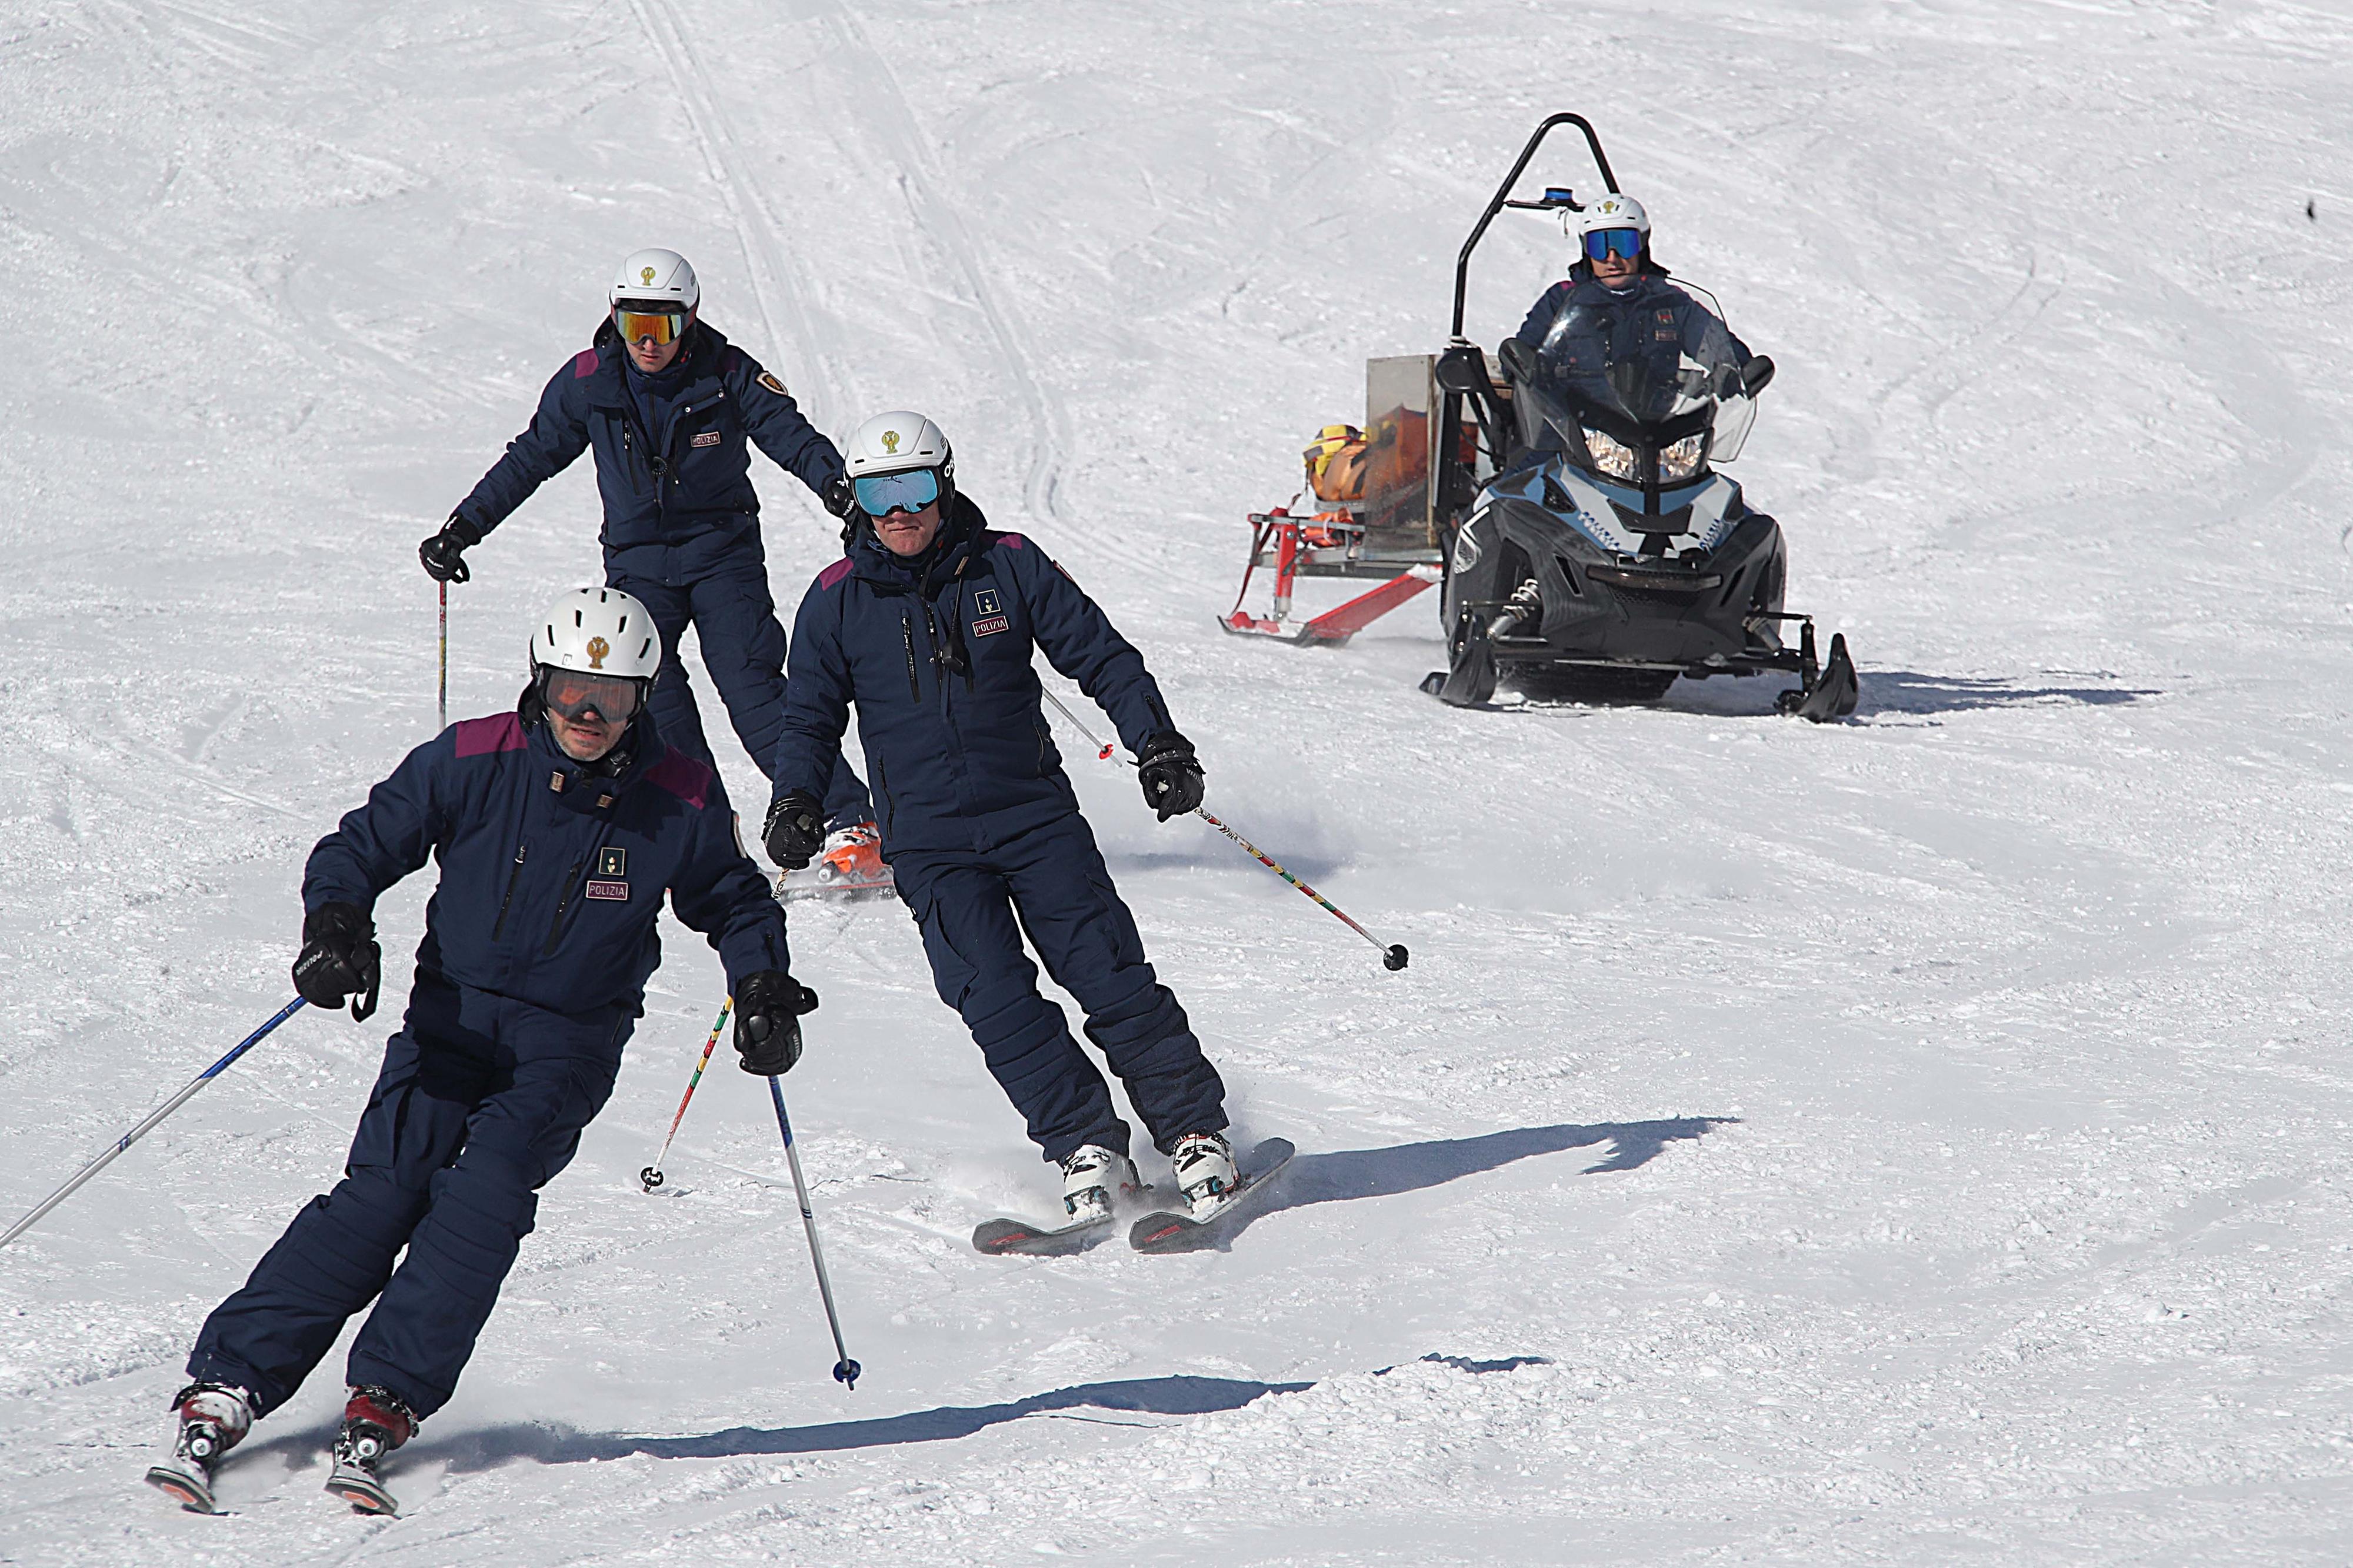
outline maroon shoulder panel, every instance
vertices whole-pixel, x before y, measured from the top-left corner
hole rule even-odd
[[[585,378],[594,374],[598,366],[598,353],[593,347],[583,351],[575,356],[573,366],[575,378]]]
[[[705,805],[712,771],[708,766],[672,749],[648,773],[648,781],[700,810]]]
[[[819,588],[829,590],[852,570],[853,561],[846,556],[823,570],[817,579]]]
[[[522,749],[526,743],[519,715],[510,712],[460,721],[456,727],[455,748],[459,758]]]

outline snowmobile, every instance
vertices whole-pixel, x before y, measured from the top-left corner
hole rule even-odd
[[[1512,190],[1548,133],[1565,123],[1580,129],[1609,193],[1620,190],[1595,131],[1582,116],[1560,112],[1539,124],[1461,250],[1456,272],[1451,347],[1431,360],[1419,406],[1430,414],[1429,511],[1433,541],[1444,557],[1440,616],[1449,638],[1450,668],[1426,677],[1421,689],[1457,707],[1484,705],[1502,684],[1540,699],[1636,702],[1659,700],[1677,679],[1793,672],[1800,684],[1779,697],[1778,710],[1820,722],[1853,712],[1859,681],[1841,634],[1820,658],[1811,617],[1784,611],[1787,550],[1778,522],[1746,506],[1738,485],[1715,469],[1740,451],[1774,366],[1768,358],[1742,356],[1720,322],[1701,346],[1596,363],[1589,349],[1609,336],[1587,331],[1583,359],[1550,346],[1575,338],[1577,322],[1565,320],[1541,348],[1507,339],[1493,361],[1461,334],[1469,261],[1493,218],[1505,207],[1567,215],[1585,210],[1571,189],[1551,186],[1539,200],[1512,200]],[[1799,647],[1787,647],[1781,629],[1796,623]]]

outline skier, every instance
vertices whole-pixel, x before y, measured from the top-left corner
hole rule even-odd
[[[765,771],[774,754],[786,649],[767,578],[746,437],[843,516],[850,504],[838,449],[805,419],[781,381],[699,318],[700,286],[691,265],[674,250],[640,249],[624,259],[608,289],[609,312],[591,342],[548,382],[533,421],[418,552],[426,571],[438,582],[468,581],[464,554],[585,449],[593,450],[602,503],[607,583],[645,602],[654,616],[667,657],[649,703],[671,746],[708,764],[713,761],[677,648],[686,626],[695,625],[705,667],[747,752]],[[859,846],[849,858],[861,880],[883,877],[868,793],[846,765],[826,785],[829,846]]]
[[[1221,1084],[1174,995],[1156,981],[1132,916],[1116,893],[1047,731],[1033,647],[1105,709],[1136,757],[1145,799],[1164,821],[1200,805],[1204,779],[1192,745],[1176,729],[1143,658],[1067,574],[1022,534],[989,531],[977,505],[954,487],[953,449],[936,426],[920,413],[880,414],[857,430],[847,459],[856,505],[847,555],[818,575],[797,611],[765,844],[780,866],[804,866],[819,847],[825,782],[836,764],[851,702],[879,803],[882,851],[919,925],[940,997],[959,1012],[1046,1159],[1061,1166],[1065,1209],[1073,1226],[1110,1221],[1116,1194],[1139,1188],[1127,1125],[1115,1113],[1105,1080],[1074,1042],[1061,1010],[1040,996],[1021,935],[1087,1012],[1087,1026],[1197,1213],[1213,1210],[1236,1181]]]
[[[347,1405],[328,1489],[365,1511],[393,1512],[376,1465],[448,1400],[536,1212],[536,1191],[564,1169],[610,1090],[659,950],[654,928],[662,898],[721,953],[735,1003],[735,1046],[748,1072],[782,1074],[800,1055],[799,1016],[817,1001],[790,977],[784,915],[738,841],[722,784],[712,768],[666,745],[644,701],[665,651],[644,605],[615,589],[583,588],[557,601],[530,641],[531,679],[515,711],[459,722],[416,750],[311,853],[296,987],[315,1006],[373,1010],[380,963],[370,910],[383,891],[435,857],[440,865],[404,1026],[392,1037],[339,1184],[306,1205],[241,1288],[210,1314],[189,1358],[174,1455],[147,1479],[195,1511],[212,1510],[211,1468],[253,1423],[291,1396],[352,1315],[375,1300],[349,1352]]]
[[[1717,390],[1729,391],[1733,375],[1751,359],[1746,348],[1713,313],[1683,289],[1667,281],[1669,274],[1651,255],[1651,225],[1642,204],[1630,195],[1611,194],[1588,205],[1578,218],[1582,252],[1567,279],[1549,287],[1535,304],[1515,336],[1537,353],[1548,370],[1571,384],[1581,380],[1605,403],[1621,401],[1601,383],[1606,369],[1637,361],[1651,366],[1651,386],[1672,389],[1683,355],[1727,379]]]

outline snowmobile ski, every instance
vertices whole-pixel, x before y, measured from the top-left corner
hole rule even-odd
[[[144,1476],[147,1483],[174,1499],[185,1511],[212,1515],[223,1512],[216,1503],[209,1472],[201,1463],[191,1461],[185,1466],[171,1462],[160,1463],[151,1467]]]
[[[1255,1207],[1276,1176],[1296,1152],[1291,1142],[1278,1138],[1261,1142],[1240,1163],[1243,1173],[1238,1184],[1215,1208],[1205,1215],[1176,1211],[1158,1211],[1136,1220],[1130,1229],[1130,1243],[1135,1250],[1154,1253],[1187,1251],[1214,1245],[1223,1237],[1239,1216]]]
[[[1816,672],[1812,626],[1809,622],[1803,629],[1801,687],[1783,693],[1778,700],[1778,711],[1819,723],[1852,715],[1859,702],[1859,679],[1841,632],[1832,635],[1828,660]]]
[[[1055,1228],[1041,1227],[1029,1221],[1009,1216],[983,1221],[973,1232],[972,1244],[977,1251],[989,1255],[1067,1256],[1088,1250],[1107,1236],[1119,1217],[1116,1212],[1096,1219],[1084,1220]],[[1144,1186],[1127,1203],[1129,1206],[1150,1199],[1155,1189]]]

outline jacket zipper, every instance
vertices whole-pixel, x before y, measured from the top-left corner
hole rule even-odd
[[[492,936],[494,942],[501,935],[511,902],[527,852],[527,843],[519,843],[517,853],[512,861],[510,878],[503,894],[498,916],[494,923]]]
[[[585,862],[575,861],[566,872],[560,892],[559,899],[543,951],[543,957],[551,954],[555,951],[561,933],[563,918],[568,904],[570,894]]]
[[[922,697],[918,677],[916,659],[913,645],[911,618],[902,610],[902,639],[905,650],[906,668],[912,698],[920,703]]]

